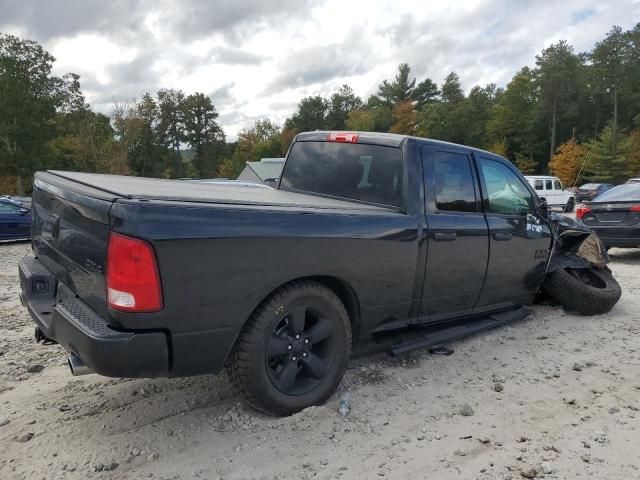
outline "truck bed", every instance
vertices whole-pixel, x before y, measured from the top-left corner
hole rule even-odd
[[[269,188],[254,188],[230,184],[212,184],[175,180],[76,172],[56,171],[50,170],[40,178],[55,183],[57,178],[62,181],[67,180],[97,190],[110,197],[109,200],[113,201],[119,198],[147,200],[179,201],[205,203],[291,207],[322,209],[375,210],[387,211],[390,209],[385,207],[312,195],[291,192]]]

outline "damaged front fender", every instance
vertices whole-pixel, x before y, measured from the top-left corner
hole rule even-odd
[[[597,235],[589,227],[574,219],[563,215],[552,214],[550,220],[554,238],[554,242],[547,269],[548,274],[560,269],[571,268],[594,268],[602,269],[608,264],[610,260],[604,245]]]

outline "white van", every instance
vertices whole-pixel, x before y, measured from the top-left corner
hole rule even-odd
[[[558,178],[553,176],[525,176],[530,185],[534,188],[539,197],[546,200],[547,204],[551,207],[556,208],[560,208],[565,212],[573,212],[575,205],[575,200],[574,193],[564,189],[562,184]]]

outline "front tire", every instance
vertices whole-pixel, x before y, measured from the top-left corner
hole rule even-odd
[[[609,269],[572,269],[568,268],[557,270],[548,274],[543,284],[543,289],[569,310],[578,312],[587,315],[603,314],[608,312],[618,301],[621,296],[621,288]]]
[[[228,371],[235,384],[239,386],[249,402],[255,408],[266,413],[281,415],[291,414],[313,405],[321,404],[335,391],[345,372],[351,351],[351,331],[349,317],[343,304],[334,292],[322,284],[310,281],[296,281],[277,290],[256,309],[239,335],[228,362]]]

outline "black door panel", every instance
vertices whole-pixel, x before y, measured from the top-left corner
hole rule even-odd
[[[548,226],[534,213],[536,199],[526,183],[515,170],[502,160],[479,157],[478,164],[483,192],[483,202],[490,235],[489,261],[486,278],[482,292],[475,308],[480,309],[490,306],[509,306],[530,303],[535,295],[544,278],[546,262],[551,244],[551,233]]]
[[[485,277],[489,245],[487,223],[481,211],[478,192],[479,188],[473,172],[470,156],[463,150],[426,147],[422,150],[425,187],[428,250],[424,285],[420,313],[430,321],[470,312],[479,297]]]

